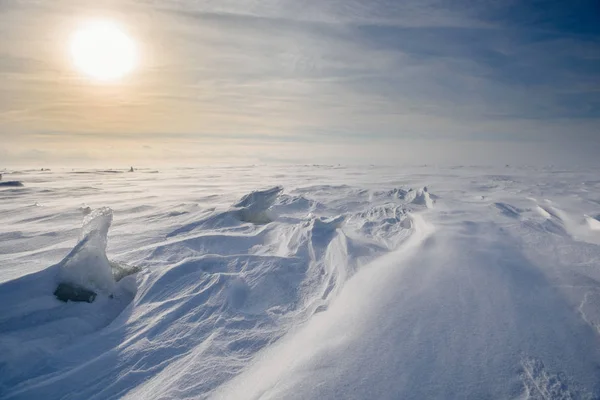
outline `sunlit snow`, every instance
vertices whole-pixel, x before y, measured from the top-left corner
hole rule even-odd
[[[352,167],[315,165],[293,166],[204,167],[200,169],[72,170],[3,170],[4,182],[18,182],[0,188],[0,399],[413,399],[450,398],[537,399],[598,398],[600,394],[600,186],[596,171],[583,169],[452,167]],[[99,294],[93,303],[60,302],[52,294],[59,282],[69,282]]]

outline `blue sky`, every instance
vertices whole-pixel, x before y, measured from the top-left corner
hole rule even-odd
[[[9,163],[56,162],[80,163],[141,162],[151,159],[167,163],[220,162],[330,162],[551,163],[595,163],[600,146],[600,4],[596,1],[432,1],[280,0],[258,1],[226,0],[20,1],[4,0],[0,5],[0,156]],[[118,84],[104,85],[87,81],[71,68],[66,52],[70,34],[92,17],[117,20],[139,45],[142,55],[138,69]]]

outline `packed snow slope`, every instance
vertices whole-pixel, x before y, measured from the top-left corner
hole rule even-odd
[[[432,167],[251,166],[160,170],[2,171],[5,180],[21,184],[0,186],[0,398],[5,399],[373,399],[600,399],[600,181],[595,170],[536,168]],[[93,303],[60,302],[52,295],[55,288],[64,281],[98,293]]]

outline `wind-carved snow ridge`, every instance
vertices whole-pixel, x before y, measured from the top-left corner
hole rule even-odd
[[[429,208],[433,208],[434,201],[432,200],[427,187],[422,188],[408,191],[404,196],[404,200],[410,203],[419,205],[423,205]]]
[[[403,201],[403,203],[408,204],[422,205],[428,208],[433,208],[435,201],[435,197],[430,194],[427,186],[417,189],[409,188],[405,189],[401,188],[396,188],[391,190],[385,191],[378,191],[372,194],[376,197],[382,197],[382,196],[399,199]]]
[[[166,169],[155,175],[100,173],[86,174],[29,172],[27,188],[5,189],[0,197],[0,363],[0,399],[8,399],[326,399],[418,399],[441,398],[529,399],[599,398],[600,332],[600,233],[600,183],[596,171],[584,172],[519,170],[492,171],[479,168],[374,168],[257,167]],[[52,293],[64,278],[99,292],[93,303],[58,301]],[[112,206],[120,223],[110,233],[110,252],[106,254],[106,235],[111,227],[112,211],[91,209],[100,203]],[[126,263],[144,266],[144,272],[132,276]],[[78,241],[81,214],[88,215]],[[124,264],[109,261],[113,255]]]
[[[281,186],[265,190],[253,191],[243,196],[226,211],[212,211],[209,216],[200,209],[195,219],[167,235],[167,240],[151,252],[153,262],[167,262],[162,268],[148,270],[134,303],[135,317],[126,327],[148,343],[135,351],[139,359],[125,362],[119,367],[122,372],[141,364],[152,366],[145,377],[144,373],[135,374],[135,389],[128,394],[132,398],[177,398],[180,387],[186,387],[186,396],[204,398],[243,368],[256,353],[275,341],[294,327],[301,325],[317,314],[326,311],[351,276],[370,261],[389,252],[393,248],[379,245],[377,241],[364,240],[361,226],[368,221],[377,233],[375,226],[387,219],[385,237],[396,244],[408,238],[413,230],[408,217],[397,205],[389,211],[377,211],[379,205],[369,200],[369,191],[357,191],[362,203],[355,209],[342,209],[339,201],[321,201],[314,198],[326,190],[302,194],[284,194]],[[356,190],[352,188],[331,189],[332,194],[338,195],[338,190]],[[102,394],[114,393],[114,389],[107,387]],[[345,193],[339,192],[340,200],[347,201]],[[166,359],[175,360],[165,364]]]
[[[237,202],[230,207],[225,211],[216,211],[207,216],[205,215],[199,220],[184,225],[174,230],[166,235],[168,238],[204,229],[227,228],[234,226],[240,222],[251,223],[257,225],[263,225],[273,221],[274,217],[271,209],[278,198],[283,191],[282,187],[277,186],[269,189],[253,191],[245,195]]]
[[[108,259],[106,253],[108,231],[113,220],[113,213],[110,208],[104,207],[96,210],[85,216],[80,236],[79,241],[72,251],[59,263],[60,271],[60,280],[92,290],[110,294],[114,291],[116,283],[110,261]]]
[[[268,210],[274,203],[277,198],[282,192],[283,188],[278,186],[266,190],[254,191],[241,198],[239,202],[234,205],[233,209],[237,217],[242,221],[257,224],[264,224],[272,221],[272,216],[268,215]]]

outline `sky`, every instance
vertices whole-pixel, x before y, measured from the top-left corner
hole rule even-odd
[[[0,168],[15,165],[122,165],[246,163],[505,164],[600,164],[600,2],[592,0],[556,1],[483,0],[479,1],[391,0],[118,0],[0,0]],[[69,55],[69,40],[85,23],[99,18],[117,22],[138,46],[138,68],[117,82],[95,82],[75,69]]]

